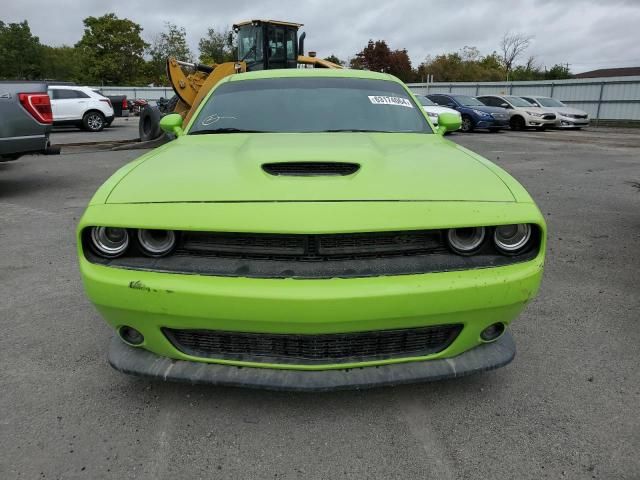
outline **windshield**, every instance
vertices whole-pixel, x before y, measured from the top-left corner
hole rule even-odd
[[[262,28],[258,26],[245,26],[240,28],[237,35],[238,51],[239,59],[248,63],[260,61],[263,59],[263,51]]]
[[[401,84],[392,81],[352,78],[330,78],[312,77],[308,78],[279,78],[229,81],[219,86],[208,99],[190,128],[189,134],[252,132],[320,132],[355,131],[433,133],[422,112]]]
[[[552,98],[549,98],[539,97],[535,99],[543,106],[546,107],[567,107],[563,103],[559,101]]]
[[[455,98],[457,102],[464,106],[486,106],[481,102],[477,99],[470,96],[460,95],[456,95]]]
[[[418,100],[422,106],[434,106],[437,105],[426,97],[422,95],[415,95]]]
[[[511,103],[512,106],[517,107],[532,107],[532,104],[525,100],[519,97],[513,96],[508,96],[506,97],[505,97],[509,103]]]

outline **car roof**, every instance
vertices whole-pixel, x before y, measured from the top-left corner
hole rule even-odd
[[[69,85],[49,85],[49,89],[76,89],[74,90],[81,89],[91,89],[87,86]]]
[[[553,98],[551,97],[539,95],[523,95],[524,97],[533,98]]]
[[[366,70],[342,69],[312,68],[314,69],[277,69],[248,72],[228,76],[225,81],[242,81],[254,79],[289,78],[322,77],[320,78],[355,78],[381,80],[391,81],[402,84],[402,82],[394,76],[384,73],[374,72]]]

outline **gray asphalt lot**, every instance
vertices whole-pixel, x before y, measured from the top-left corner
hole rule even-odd
[[[548,262],[541,293],[511,328],[519,348],[515,361],[501,370],[456,380],[366,391],[313,394],[279,393],[152,382],[123,375],[108,367],[106,353],[111,331],[84,297],[76,263],[74,228],[93,191],[117,168],[140,155],[141,151],[89,151],[70,147],[59,156],[32,156],[0,165],[0,365],[0,479],[73,479],[350,478],[393,479],[640,479],[640,384],[639,365],[640,259],[640,131],[590,130],[575,132],[522,132],[455,134],[449,138],[490,158],[519,179],[537,201],[549,224]]]
[[[59,126],[54,128],[50,138],[51,143],[55,145],[59,145],[85,143],[108,142],[129,140],[133,140],[139,138],[138,125],[139,118],[134,116],[129,117],[116,117],[111,125],[100,132],[88,132],[74,126]]]

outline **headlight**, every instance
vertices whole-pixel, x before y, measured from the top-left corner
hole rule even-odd
[[[91,237],[92,245],[97,253],[105,257],[116,257],[122,255],[126,250],[129,244],[129,236],[127,230],[122,228],[104,227],[93,227],[91,230]]]
[[[481,116],[487,117],[491,117],[491,114],[490,114],[486,112],[474,109],[473,108],[473,112],[478,115]]]
[[[526,113],[532,116],[537,117],[542,117],[544,114],[539,113],[530,111],[526,111]]]
[[[447,233],[447,238],[450,248],[457,253],[464,255],[469,255],[477,251],[482,244],[485,238],[485,227],[470,227],[468,228],[463,228],[449,229]]]
[[[524,248],[528,243],[531,237],[531,227],[527,224],[516,224],[512,225],[507,225],[496,227],[494,234],[494,242],[497,248],[503,252],[509,254],[516,253]]]
[[[150,256],[162,256],[168,254],[174,247],[176,243],[176,237],[174,232],[169,230],[154,230],[140,229],[138,232],[138,240],[144,253]]]

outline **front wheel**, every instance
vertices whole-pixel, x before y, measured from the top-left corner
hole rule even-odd
[[[461,131],[467,133],[473,132],[474,128],[474,125],[472,119],[468,116],[463,116],[462,118],[461,127]]]
[[[103,130],[106,124],[104,115],[102,113],[95,111],[85,113],[82,120],[82,125],[85,130],[93,132],[98,132]]]
[[[513,130],[523,130],[526,126],[525,121],[522,117],[518,116],[514,116],[516,117],[512,117],[510,121],[510,125]]]

